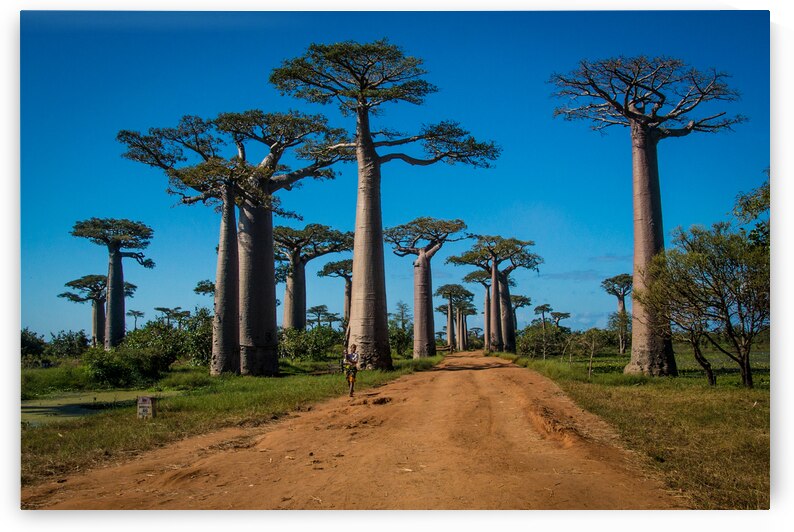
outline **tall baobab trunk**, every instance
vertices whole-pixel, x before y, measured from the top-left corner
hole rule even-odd
[[[468,350],[469,348],[468,336],[467,317],[464,313],[461,320],[461,336],[463,340],[462,346],[462,350]]]
[[[500,273],[499,278],[500,311],[501,311],[500,317],[501,321],[504,351],[515,352],[516,348],[516,336],[514,324],[514,317],[510,295],[508,280],[506,275]]]
[[[352,287],[352,279],[349,277],[345,277],[344,298],[343,306],[344,318],[345,323],[349,323],[350,315],[350,307]]]
[[[618,314],[626,313],[625,312],[625,296],[619,295],[617,297],[617,310]]]
[[[240,332],[240,372],[244,375],[278,375],[277,331],[275,277],[272,211],[265,207],[257,207],[245,201],[239,208],[240,216],[238,229],[239,263]]]
[[[306,330],[306,291],[305,264],[299,255],[292,258],[290,262],[290,272],[287,278],[286,285],[284,305],[284,316],[283,327],[301,330]]]
[[[490,324],[491,348],[495,351],[503,351],[503,342],[501,318],[501,306],[500,285],[497,265],[495,259],[492,259],[491,274],[491,289],[492,291],[490,305]]]
[[[380,164],[370,133],[368,109],[360,106],[357,110],[356,152],[358,167],[358,186],[352,275],[353,280],[350,315],[350,343],[356,344],[361,357],[360,364],[361,368],[389,369],[393,367],[389,348],[381,204],[381,181]]]
[[[646,286],[644,273],[654,256],[664,249],[664,241],[657,153],[658,134],[648,130],[634,121],[631,126],[633,176],[634,218],[634,243],[633,284],[634,290],[643,291]],[[624,373],[641,373],[654,376],[677,375],[677,369],[672,350],[672,342],[665,340],[658,330],[661,318],[635,300],[632,315],[632,345],[631,360],[624,369]]]
[[[123,340],[125,331],[125,311],[123,269],[122,262],[123,252],[116,246],[109,246],[109,260],[107,282],[107,313],[105,325],[104,344],[105,349],[109,349],[118,345]]]
[[[489,287],[485,286],[484,303],[484,316],[483,329],[484,351],[491,351],[490,323],[490,292]]]
[[[447,312],[447,344],[450,348],[450,352],[451,351],[456,349],[456,340],[454,315],[454,311],[452,306],[452,302],[451,297],[448,301]]]
[[[455,317],[454,321],[455,327],[455,350],[459,352],[463,350],[462,346],[461,327],[461,311],[456,309],[455,312]]]
[[[422,358],[436,355],[436,347],[434,337],[434,322],[432,296],[432,278],[430,261],[424,252],[420,252],[414,263],[414,329],[413,358]]]
[[[221,193],[222,207],[216,276],[214,306],[212,352],[210,367],[210,374],[217,375],[225,372],[240,373],[239,329],[239,294],[238,247],[235,218],[235,195],[229,186],[225,186]]]
[[[106,321],[105,312],[106,299],[92,299],[92,346],[97,347],[104,346]]]

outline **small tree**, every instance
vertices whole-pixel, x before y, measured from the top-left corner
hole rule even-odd
[[[306,314],[315,318],[315,326],[318,327],[322,325],[322,321],[325,319],[328,314],[328,307],[325,305],[317,305],[307,309]]]
[[[125,219],[99,218],[92,218],[87,220],[76,222],[71,232],[73,236],[85,238],[95,244],[106,246],[109,255],[107,281],[107,312],[105,328],[105,348],[109,349],[119,344],[125,335],[125,287],[122,263],[122,259],[131,258],[146,268],[154,268],[154,262],[139,251],[123,251],[127,250],[141,250],[147,248],[153,235],[153,230],[142,223]]]
[[[398,301],[395,306],[396,312],[390,314],[389,326],[390,330],[390,343],[393,347],[399,356],[404,356],[413,341],[412,329],[412,317],[409,306],[402,301]]]
[[[588,367],[588,378],[592,378],[592,372],[593,360],[595,353],[605,345],[607,341],[607,337],[602,329],[592,328],[586,331],[582,334],[578,338],[583,349],[589,356]]]
[[[543,343],[543,359],[546,360],[547,351],[547,347],[546,332],[547,334],[546,321],[545,316],[552,311],[552,307],[548,304],[545,304],[534,307],[534,313],[541,316],[542,331]]]
[[[127,311],[126,315],[133,318],[134,320],[134,330],[137,330],[137,320],[144,317],[144,312],[136,310],[130,310],[128,311]]]
[[[750,359],[754,338],[769,327],[770,303],[770,278],[769,247],[757,245],[746,233],[732,231],[727,223],[717,223],[712,228],[694,227],[687,231],[677,230],[674,235],[674,248],[659,255],[648,267],[648,278],[642,290],[635,289],[635,298],[662,316],[688,335],[696,357],[709,375],[703,356],[698,347],[701,336],[739,366],[743,385],[753,387]],[[724,336],[728,342],[720,342],[720,336]]]
[[[554,322],[555,327],[560,327],[559,323],[561,320],[570,318],[571,314],[566,312],[558,312],[554,311],[549,313],[551,317]]]

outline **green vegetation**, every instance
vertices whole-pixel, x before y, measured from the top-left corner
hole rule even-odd
[[[271,421],[290,411],[302,409],[313,403],[347,393],[346,382],[340,373],[315,374],[328,371],[335,360],[296,362],[281,360],[282,378],[262,378],[225,375],[211,379],[205,367],[184,367],[175,369],[159,382],[153,390],[182,390],[181,395],[161,398],[157,406],[158,416],[151,420],[137,420],[133,402],[117,403],[115,408],[73,421],[54,423],[34,428],[22,426],[22,483],[28,484],[63,475],[152,449],[182,438],[230,426],[255,426]],[[438,363],[442,356],[414,360],[396,360],[394,371],[361,371],[358,375],[357,390],[361,391],[415,371],[427,369]]]
[[[769,352],[755,352],[751,361],[757,379],[754,390],[743,387],[740,372],[734,363],[714,350],[709,356],[715,361],[713,368],[718,377],[716,386],[709,386],[689,347],[683,344],[675,346],[679,378],[653,378],[641,375],[623,375],[627,356],[600,355],[594,356],[592,376],[588,379],[588,356],[576,356],[572,361],[556,359],[538,360],[507,354],[501,356],[552,378],[582,407],[598,415],[616,427],[627,446],[647,457],[648,465],[658,471],[670,489],[680,492],[691,506],[702,509],[769,509],[770,455]]]

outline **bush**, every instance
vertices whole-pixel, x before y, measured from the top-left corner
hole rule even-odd
[[[293,329],[282,329],[279,334],[279,356],[283,358],[319,360],[327,358],[329,353],[335,345],[343,343],[344,338],[342,333],[326,326],[320,326],[304,331]]]
[[[172,353],[130,348],[129,346],[123,345],[112,350],[108,351],[98,348],[93,348],[86,351],[83,360],[90,379],[97,384],[115,387],[127,387],[135,385],[147,385],[155,381],[166,371],[175,360]]]
[[[149,321],[142,327],[127,334],[122,345],[131,350],[143,350],[157,353],[161,356],[167,358],[172,362],[184,356],[187,350],[188,336],[187,331],[178,329],[159,321]]]
[[[21,330],[21,364],[23,368],[28,368],[48,366],[49,362],[43,355],[47,345],[43,337],[32,331],[26,327]]]
[[[86,334],[83,330],[77,331],[65,331],[61,330],[57,335],[51,334],[51,340],[45,349],[45,355],[49,357],[58,358],[80,358],[84,352],[88,349],[90,342]]]
[[[123,342],[124,346],[133,349],[155,352],[172,362],[180,359],[184,359],[197,366],[208,366],[211,357],[212,343],[212,315],[209,309],[202,307],[197,307],[192,314],[184,320],[181,329],[158,320],[150,321],[140,328],[127,334]]]

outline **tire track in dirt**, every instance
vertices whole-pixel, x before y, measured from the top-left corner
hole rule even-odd
[[[497,358],[487,358],[478,353],[452,354],[431,371],[413,374],[350,398],[336,398],[262,428],[235,428],[188,439],[145,454],[132,461],[69,477],[65,482],[54,482],[23,489],[22,507],[62,509],[442,509],[662,509],[680,507],[680,503],[639,467],[639,460],[621,447],[613,430],[599,418],[578,408],[551,380]]]

